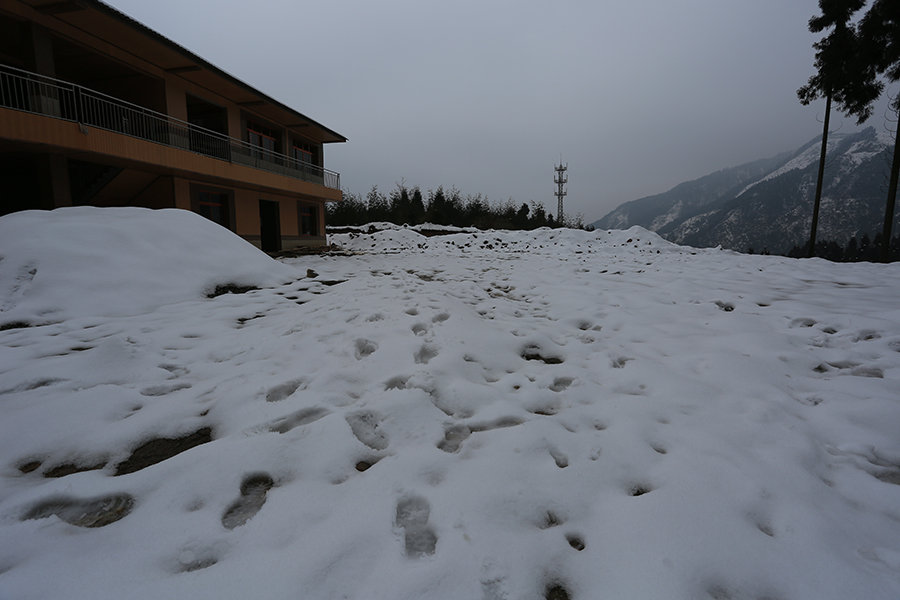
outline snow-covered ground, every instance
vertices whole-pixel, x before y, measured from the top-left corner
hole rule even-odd
[[[215,598],[232,599],[524,599],[898,600],[900,589],[900,265],[840,264],[677,247],[638,227],[623,231],[468,232],[427,238],[404,228],[330,237],[352,253],[273,261],[233,235],[193,214],[176,211],[74,208],[0,218],[0,596],[3,600]]]

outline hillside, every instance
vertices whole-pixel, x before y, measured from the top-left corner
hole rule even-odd
[[[681,184],[665,193],[625,203],[595,223],[595,227],[603,229],[641,225],[676,243],[700,247],[718,246],[743,251],[749,248],[784,253],[808,240],[818,165],[820,142],[817,138],[793,152],[723,170],[699,179]],[[882,227],[892,147],[886,139],[879,137],[872,127],[859,132],[848,134],[835,133],[830,135],[818,235],[819,239],[836,241],[843,244],[852,237],[874,236]]]
[[[0,598],[20,600],[158,600],[162,598],[412,600],[675,599],[896,600],[900,595],[900,410],[896,393],[900,383],[900,264],[842,264],[679,247],[640,227],[618,230],[459,231],[428,237],[403,227],[330,236],[345,252],[274,261],[225,229],[184,211],[72,208],[0,217]]]

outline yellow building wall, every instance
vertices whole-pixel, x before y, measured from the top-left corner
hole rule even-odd
[[[179,81],[171,77],[165,77],[167,113],[170,116],[183,121],[187,121],[187,110],[186,95],[184,87]]]
[[[259,215],[258,193],[250,190],[236,189],[234,193],[235,224],[236,234],[244,236],[259,236],[261,227]]]
[[[173,178],[173,184],[175,200],[175,207],[180,209],[191,210],[191,205],[190,184],[188,180],[175,177],[177,178]]]
[[[280,223],[282,236],[291,236],[295,237],[299,235],[299,223],[297,209],[297,199],[285,199],[280,202]]]

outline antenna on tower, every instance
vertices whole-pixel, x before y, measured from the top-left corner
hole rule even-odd
[[[567,162],[564,166],[560,156],[560,163],[554,169],[556,173],[554,180],[557,186],[557,190],[554,195],[558,198],[557,224],[564,225],[564,218],[563,199],[567,194],[565,189],[565,185],[567,182],[567,177],[566,173],[567,169]]]

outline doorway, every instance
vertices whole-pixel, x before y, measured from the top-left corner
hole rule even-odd
[[[281,250],[280,218],[279,211],[279,203],[275,201],[264,200],[260,199],[259,202],[261,249],[266,252],[276,252]]]

